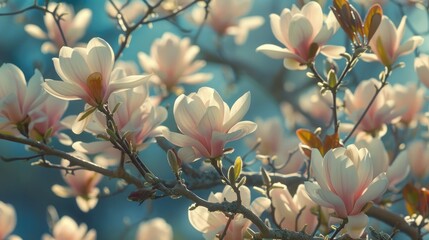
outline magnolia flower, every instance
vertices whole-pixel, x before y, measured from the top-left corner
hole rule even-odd
[[[138,57],[141,65],[145,72],[154,74],[151,79],[155,84],[163,86],[169,91],[173,90],[179,83],[192,84],[202,83],[211,79],[213,74],[205,73],[194,73],[207,64],[202,60],[193,61],[200,49],[197,45],[192,45],[189,38],[180,39],[179,37],[170,33],[164,33],[161,38],[155,40],[151,47],[151,55],[149,56],[142,52],[138,53]]]
[[[172,14],[192,3],[192,0],[163,0],[159,6],[154,11],[162,16],[164,16]],[[148,0],[148,2],[153,6],[155,5],[160,1],[156,0]]]
[[[62,170],[62,174],[63,178],[70,187],[66,187],[56,184],[52,186],[52,190],[56,195],[60,197],[65,198],[75,197],[77,205],[83,212],[87,212],[95,207],[98,201],[99,189],[95,186],[101,181],[102,175],[98,173],[92,171],[86,170],[77,170],[72,173],[68,173],[64,170]],[[60,162],[62,166],[67,167],[69,166],[69,162],[64,159]],[[82,159],[89,161],[87,157],[82,154],[78,154],[77,156]]]
[[[405,149],[406,155],[406,157],[409,161],[411,173],[413,177],[414,177],[419,181],[421,181],[426,178],[429,174],[429,144],[421,140],[416,140],[408,145],[406,151]]]
[[[357,128],[357,132],[367,133],[376,136],[383,136],[386,132],[387,129],[386,124],[391,123],[399,117],[405,109],[398,110],[395,106],[395,102],[389,98],[389,93],[387,88],[384,88],[377,96],[360,123]],[[340,126],[343,131],[349,131],[358,121],[370,102],[376,91],[375,87],[380,87],[381,83],[375,79],[369,79],[371,80],[362,81],[357,87],[353,95],[349,89],[346,89],[344,98],[345,104],[345,111],[347,115],[355,124],[343,124]]]
[[[326,56],[333,58],[339,58],[341,53],[345,51],[344,47],[325,45],[326,43],[337,30],[339,25],[331,11],[325,19],[320,5],[316,2],[311,1],[304,6],[301,10],[294,5],[291,9],[285,8],[282,12],[280,16],[275,14],[270,14],[271,28],[276,39],[286,47],[284,48],[271,44],[265,44],[260,46],[255,50],[261,52],[272,58],[280,59],[284,59],[284,65],[287,69],[296,70],[303,70],[307,68],[307,64],[313,61],[319,51]]]
[[[47,9],[52,12],[55,11],[58,16],[61,16],[60,25],[68,46],[72,47],[80,45],[78,42],[84,35],[87,28],[91,20],[92,14],[91,9],[82,9],[75,15],[74,11],[72,6],[64,3],[49,2]],[[52,14],[45,14],[44,19],[45,25],[48,32],[46,34],[39,26],[32,24],[27,24],[25,27],[25,31],[33,37],[35,38],[44,40],[48,39],[51,40],[46,42],[41,46],[41,51],[46,54],[47,53],[56,54],[61,47],[65,45],[62,35],[58,27]]]
[[[191,224],[194,228],[203,233],[204,239],[209,240],[215,240],[217,234],[222,234],[227,224],[229,218],[222,212],[217,211],[215,212],[211,212],[205,207],[198,206],[194,209],[188,211],[188,217]],[[270,199],[263,197],[257,197],[251,204],[251,191],[245,186],[241,186],[239,189],[242,202],[242,205],[246,208],[250,209],[255,215],[260,216],[264,210],[266,210],[270,205]],[[249,219],[244,218],[242,214],[236,214],[228,226],[224,239],[227,240],[244,239],[244,235],[246,231],[252,223]],[[211,193],[208,199],[208,201],[213,203],[232,202],[236,200],[237,196],[230,186],[226,186],[223,191],[224,192]]]
[[[400,152],[396,159],[391,163],[387,152],[383,143],[380,138],[365,138],[360,140],[355,143],[356,147],[361,148],[366,148],[370,154],[373,167],[373,175],[376,176],[386,171],[386,176],[389,182],[389,189],[395,189],[395,186],[407,177],[410,171],[410,167],[407,158],[406,151]]]
[[[187,96],[182,94],[175,100],[173,111],[175,120],[178,127],[182,134],[166,130],[162,133],[167,140],[181,148],[178,152],[180,159],[185,162],[191,162],[199,158],[203,157],[212,159],[221,157],[224,153],[224,147],[226,143],[237,140],[253,132],[256,128],[256,123],[248,121],[240,121],[244,116],[248,110],[250,105],[250,92],[246,93],[235,102],[231,109],[228,106],[214,89],[206,87],[201,87],[197,93],[192,93]]]
[[[15,235],[10,235],[10,234],[14,229],[16,225],[16,215],[14,207],[12,205],[4,203],[5,202],[0,201],[0,239],[16,240],[20,240],[21,238]]]
[[[191,20],[198,25],[203,24],[208,24],[219,36],[230,35],[235,37],[235,43],[238,45],[244,44],[247,38],[249,31],[258,28],[264,23],[264,19],[259,16],[241,17],[248,13],[251,9],[253,1],[251,0],[212,0],[210,3],[210,10],[206,20],[206,10],[203,8],[196,8],[192,11]]]
[[[92,107],[89,111],[107,102],[110,95],[114,92],[123,91],[140,85],[148,76],[137,75],[129,76],[125,76],[122,69],[117,68],[112,71],[114,60],[114,54],[112,49],[108,43],[99,37],[91,39],[86,48],[76,48],[62,47],[59,54],[59,58],[53,58],[55,70],[63,81],[48,80],[42,84],[46,91],[55,97],[66,100],[83,100]],[[90,119],[88,117],[82,121],[81,117],[86,113],[81,113],[79,118],[74,124],[72,130],[76,133],[81,133]]]
[[[29,127],[29,136],[33,139],[39,141],[47,141],[54,136],[58,137],[60,142],[66,145],[70,145],[73,141],[65,134],[59,132],[65,129],[65,126],[60,121],[68,106],[68,101],[60,100],[48,94],[46,100],[37,107],[37,111],[33,111],[30,113],[30,117],[32,120]]]
[[[148,7],[145,2],[138,0],[127,1],[123,0],[114,0],[112,1],[106,1],[106,3],[105,8],[108,15],[112,18],[117,19],[117,15],[120,14],[124,19],[128,25],[131,25],[142,18],[147,13]],[[120,10],[120,12],[117,11]]]
[[[359,149],[354,145],[350,145],[346,148],[338,148],[328,151],[323,158],[317,149],[313,149],[311,155],[311,169],[313,176],[317,182],[305,182],[305,186],[309,196],[313,201],[322,206],[335,209],[335,217],[348,220],[345,229],[352,238],[357,238],[361,236],[368,222],[368,217],[362,212],[369,202],[382,196],[388,186],[388,180],[385,172],[381,173],[375,177],[373,173],[373,163],[367,149],[363,148]]]
[[[274,208],[274,217],[276,222],[280,225],[282,229],[287,229],[293,231],[300,231],[304,229],[307,234],[312,234],[317,226],[318,222],[316,215],[312,213],[312,208],[317,207],[317,204],[312,201],[309,197],[307,193],[303,184],[299,185],[294,197],[292,197],[288,189],[285,185],[279,183],[275,183],[273,187],[270,191],[270,196],[272,200],[272,204]]]
[[[246,142],[249,147],[254,147],[259,140],[259,144],[256,150],[257,158],[261,160],[263,164],[269,164],[268,160],[272,160],[272,163],[278,172],[286,174],[299,172],[304,162],[304,157],[300,151],[298,151],[298,139],[291,137],[285,137],[283,133],[283,128],[279,119],[280,118],[272,118],[267,120],[256,119],[256,123],[258,127],[252,137],[246,140]]]
[[[400,45],[404,33],[406,21],[406,16],[403,17],[397,29],[392,21],[386,16],[383,16],[382,20],[377,30],[372,38],[369,43],[369,47],[370,46],[373,53],[363,53],[361,57],[365,61],[380,61],[384,65],[389,68],[395,63],[398,57],[404,55],[408,54],[412,52],[419,46],[423,43],[423,38],[420,36],[414,36],[409,39],[404,43]]]
[[[31,121],[28,116],[33,112],[37,111],[38,106],[42,104],[48,96],[41,86],[43,82],[43,78],[40,72],[36,69],[34,74],[28,82],[28,87],[23,73],[17,66],[7,63],[0,66],[0,129],[6,132],[10,132],[15,135],[17,134],[16,129],[24,135],[28,135],[28,125]]]
[[[108,103],[109,108],[112,109],[119,105],[113,116],[119,133],[124,136],[133,148],[132,150],[136,152],[142,150],[148,146],[150,142],[149,140],[156,136],[160,135],[163,130],[167,128],[159,125],[167,119],[167,110],[163,107],[154,105],[149,96],[149,90],[147,84],[144,85],[136,88],[121,92],[112,94]],[[78,151],[87,154],[93,154],[102,153],[105,157],[116,159],[115,164],[120,157],[120,151],[114,148],[109,141],[103,141],[101,142],[93,142],[89,143],[77,142],[73,143],[73,148]],[[86,131],[94,135],[106,135],[105,117],[102,113],[97,112],[92,120],[88,125]]]
[[[423,106],[424,98],[424,89],[418,87],[416,83],[412,83],[405,86],[401,84],[396,84],[391,87],[391,85],[385,86],[390,88],[390,98],[395,102],[394,106],[397,112],[403,112],[400,116],[400,123],[414,127],[417,123],[420,115],[420,112]]]
[[[416,57],[414,62],[415,68],[416,71],[419,79],[425,86],[429,88],[429,55],[424,54],[420,54],[419,57]]]
[[[55,223],[52,230],[52,236],[48,234],[44,234],[42,237],[42,240],[63,240],[67,239],[74,240],[96,240],[96,231],[93,229],[87,231],[87,225],[83,223],[78,226],[74,220],[68,216],[63,216],[60,220]]]
[[[164,219],[160,218],[154,218],[149,221],[140,223],[139,227],[138,228],[136,236],[136,240],[172,240],[173,238],[173,230],[172,228]]]

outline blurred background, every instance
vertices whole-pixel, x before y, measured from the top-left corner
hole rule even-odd
[[[153,202],[149,201],[140,204],[126,200],[128,195],[134,189],[130,186],[121,193],[100,200],[96,208],[87,213],[81,212],[77,206],[74,198],[64,199],[55,196],[51,190],[53,184],[65,185],[59,171],[35,166],[30,166],[30,162],[22,161],[7,163],[0,161],[0,201],[12,204],[17,211],[17,225],[13,233],[25,239],[39,239],[45,233],[49,232],[46,209],[51,205],[56,208],[60,216],[67,215],[71,217],[78,223],[86,223],[89,227],[97,230],[98,239],[134,239],[138,222],[161,216],[173,227],[174,239],[202,239],[202,235],[189,224],[186,210],[192,203],[185,199],[161,199]],[[299,104],[299,99],[318,87],[305,77],[305,71],[295,72],[284,69],[282,61],[269,58],[254,49],[265,43],[279,44],[272,34],[269,22],[269,14],[274,13],[278,14],[286,7],[290,8],[296,1],[276,0],[255,0],[249,16],[258,15],[266,19],[263,26],[251,32],[245,44],[237,47],[231,37],[227,36],[221,40],[224,61],[219,62],[218,50],[216,46],[216,34],[208,27],[204,27],[197,43],[202,48],[198,58],[205,58],[208,64],[201,72],[212,72],[215,78],[203,85],[216,88],[227,103],[231,104],[246,91],[250,91],[252,95],[252,103],[246,119],[280,117],[285,124],[285,134],[294,135],[296,116],[292,113],[285,116],[279,107],[285,102],[295,106]],[[31,37],[24,30],[25,24],[32,23],[44,29],[43,12],[33,10],[18,15],[0,17],[0,63],[12,63],[21,68],[28,80],[34,72],[34,68],[40,69],[44,77],[50,79],[59,79],[52,64],[53,55],[41,53],[40,48],[43,41]],[[178,17],[180,26],[191,31],[184,32],[170,22],[158,22],[151,27],[143,26],[133,34],[131,44],[123,53],[121,60],[130,60],[137,63],[137,53],[142,51],[148,53],[152,42],[166,32],[172,32],[178,35],[193,37],[197,28],[186,20],[186,11]],[[90,8],[93,13],[91,22],[82,42],[86,42],[95,37],[101,37],[110,43],[114,50],[118,50],[118,37],[121,32],[118,28],[116,22],[106,14],[104,0],[87,1],[83,0],[63,1],[72,4],[76,12],[84,8]],[[427,41],[428,23],[427,11],[413,6],[399,6],[392,1],[387,1],[383,8],[397,27],[404,13],[409,17],[404,39],[416,34],[421,34]],[[149,148],[141,153],[142,158],[152,168],[155,173],[167,179],[174,179],[166,162],[164,151],[153,143]],[[418,82],[413,66],[414,57],[420,53],[429,53],[429,41],[412,54],[399,59],[407,65],[394,73],[389,82]],[[376,63],[366,63],[361,61],[346,81],[346,86],[352,88],[357,81],[375,77],[383,70],[383,65]],[[0,155],[6,157],[22,157],[32,155],[21,145],[0,140]],[[4,13],[22,9],[33,4],[33,0],[4,0],[0,13]],[[346,45],[350,51],[351,46],[340,29],[331,41],[332,44]],[[249,150],[242,141],[229,145],[236,149],[232,156],[242,155]],[[78,113],[83,107],[82,102],[74,101],[69,106],[68,113]],[[163,125],[175,130],[172,112],[170,106],[168,119]],[[76,136],[70,131],[66,132],[74,139],[90,141],[92,137],[84,134]],[[197,193],[205,199],[211,191],[215,192],[223,190],[221,186]],[[115,180],[106,179],[99,185],[108,187],[115,191]],[[185,86],[186,93],[197,90],[201,85]],[[163,104],[173,106],[175,96],[170,96]],[[365,16],[365,7],[355,4],[358,10]],[[53,142],[59,148],[67,152],[73,150]],[[322,70],[324,57],[320,56],[317,61]],[[331,2],[327,1],[324,8],[326,13]],[[340,69],[345,61],[339,60]],[[230,67],[232,62],[238,69]],[[59,159],[52,158],[53,163]]]

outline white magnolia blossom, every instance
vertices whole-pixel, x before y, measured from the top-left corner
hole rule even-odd
[[[73,47],[85,44],[78,42],[84,35],[92,17],[92,11],[86,8],[81,10],[75,15],[72,5],[63,3],[49,2],[47,9],[52,12],[55,11],[57,15],[61,16],[60,25],[68,46]],[[44,17],[44,21],[47,32],[46,34],[39,26],[32,24],[27,24],[25,27],[25,31],[33,37],[38,39],[51,40],[42,44],[41,51],[45,53],[57,54],[60,48],[65,45],[59,28],[58,27],[52,14],[45,13]]]
[[[223,156],[225,144],[229,142],[237,140],[253,132],[256,128],[256,123],[248,121],[240,121],[244,116],[249,108],[250,104],[250,92],[247,92],[236,101],[230,109],[220,96],[214,89],[207,87],[202,87],[196,92],[186,95],[182,94],[175,100],[173,111],[176,123],[181,133],[177,133],[167,130],[163,131],[163,136],[169,141],[175,145],[182,148],[177,152],[182,161],[187,162],[191,162],[202,157],[210,159],[218,158]]]
[[[212,78],[212,74],[208,73],[195,73],[207,64],[202,60],[195,60],[196,55],[199,53],[200,49],[197,45],[191,45],[190,38],[185,38],[181,39],[175,35],[167,32],[163,34],[161,38],[155,40],[151,47],[150,56],[143,52],[138,53],[139,62],[145,72],[152,74],[151,80],[156,84],[166,88],[166,90],[171,91],[179,84],[196,84],[208,81]]]
[[[119,68],[113,69],[114,61],[114,54],[112,49],[108,43],[100,38],[92,38],[89,42],[86,48],[75,47],[77,48],[62,47],[59,54],[59,58],[53,58],[55,70],[63,81],[46,80],[43,84],[43,86],[47,92],[56,97],[65,100],[83,100],[93,108],[95,108],[107,102],[108,99],[112,93],[127,90],[142,85],[144,80],[150,76],[138,75],[126,76],[123,70]],[[86,113],[82,112],[76,120],[72,128],[73,132],[77,134],[82,132],[91,119],[91,115],[82,120],[81,117]]]
[[[71,218],[68,216],[63,216],[60,220],[55,223],[52,230],[52,235],[46,234],[42,235],[42,240],[96,240],[96,230],[92,229],[88,231],[87,225],[83,223],[79,225]]]

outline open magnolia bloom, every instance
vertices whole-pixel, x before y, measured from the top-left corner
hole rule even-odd
[[[85,119],[82,119],[83,115],[106,103],[110,95],[114,92],[122,91],[142,85],[144,80],[150,76],[139,75],[125,76],[124,71],[119,68],[113,69],[114,61],[114,54],[112,49],[108,43],[100,38],[92,38],[89,42],[86,48],[75,47],[77,48],[62,47],[59,54],[59,58],[53,59],[55,69],[57,73],[63,81],[46,80],[43,85],[46,91],[55,97],[66,100],[82,100],[91,106],[87,111],[80,114],[72,129],[74,133],[81,133],[90,119],[87,114]]]
[[[410,165],[407,159],[407,151],[403,151],[398,154],[396,158],[392,161],[389,160],[389,157],[384,145],[380,138],[365,138],[360,140],[355,143],[356,147],[361,148],[366,148],[371,156],[371,160],[373,165],[373,175],[377,176],[382,173],[386,172],[386,176],[389,182],[389,189],[395,190],[395,186],[407,177],[410,171]]]
[[[171,226],[164,219],[160,218],[155,218],[148,221],[140,223],[136,234],[136,240],[172,240],[173,238],[173,230]]]
[[[124,136],[130,144],[133,152],[141,151],[149,145],[153,137],[161,135],[162,131],[168,128],[159,125],[167,119],[167,111],[164,107],[153,104],[149,96],[148,83],[133,89],[112,94],[109,100],[108,105],[110,109],[114,109],[118,105],[116,112],[113,115],[119,133]],[[87,154],[96,154],[100,153],[110,159],[116,159],[116,164],[120,157],[120,151],[114,148],[110,141],[97,141],[88,143],[76,142],[73,144],[73,148],[78,151]],[[97,111],[85,131],[89,132],[95,136],[100,135],[106,135],[106,118],[104,114]]]
[[[83,223],[78,226],[74,220],[68,216],[64,216],[59,220],[57,221],[53,227],[52,232],[52,236],[48,234],[44,234],[42,237],[42,240],[66,240],[64,239],[71,240],[96,240],[96,230],[92,229],[88,231],[87,225]]]
[[[10,235],[11,232],[15,229],[16,223],[16,215],[14,207],[12,205],[4,203],[5,202],[0,201],[0,239],[5,240],[21,240],[21,238],[15,235]]]
[[[87,28],[91,20],[92,14],[91,9],[81,9],[75,16],[74,10],[72,6],[64,3],[49,2],[47,9],[52,12],[55,11],[57,15],[61,16],[60,25],[68,46],[73,47],[80,45],[78,42],[84,35]],[[42,53],[46,53],[57,54],[60,48],[65,45],[60,31],[52,14],[45,14],[44,19],[45,25],[48,32],[46,34],[39,26],[32,24],[27,24],[25,27],[25,31],[33,37],[42,40],[48,39],[51,40],[44,43],[41,48]]]
[[[284,64],[285,68],[293,70],[303,70],[307,68],[307,64],[313,61],[316,56],[319,52],[331,58],[339,58],[341,53],[345,52],[345,48],[341,46],[324,45],[338,29],[339,25],[332,12],[325,18],[320,5],[313,1],[306,4],[301,10],[294,5],[291,9],[285,8],[282,12],[280,16],[275,14],[270,15],[271,28],[276,39],[282,43],[285,47],[281,47],[271,44],[265,44],[258,47],[256,51],[261,52],[272,58],[279,59],[284,59]]]
[[[282,229],[287,229],[293,231],[300,231],[304,229],[307,234],[312,234],[315,230],[318,224],[317,215],[312,213],[312,208],[319,206],[311,200],[307,193],[303,184],[300,184],[294,196],[292,197],[286,185],[284,185],[276,182],[270,191],[270,196],[272,200],[272,204],[274,207],[274,215],[276,223],[280,225]]]
[[[279,118],[271,118],[266,120],[258,119],[255,121],[258,127],[253,135],[249,136],[246,140],[247,145],[252,149],[257,143],[259,144],[256,150],[257,158],[262,161],[262,164],[272,164],[276,169],[276,171],[284,174],[295,173],[299,171],[304,163],[304,157],[298,149],[298,140],[293,137],[286,137],[283,133],[284,130],[282,126]],[[273,161],[271,163],[267,160]]]
[[[66,187],[56,184],[52,186],[52,190],[56,195],[60,197],[65,198],[75,197],[77,205],[83,212],[87,212],[95,207],[98,202],[98,198],[99,190],[96,186],[101,181],[102,175],[98,173],[92,171],[86,170],[77,170],[72,173],[68,173],[64,170],[62,170],[62,175],[65,181],[70,187]],[[69,167],[69,162],[63,158],[60,164],[64,167]],[[86,161],[90,161],[87,157],[82,154],[78,154],[77,156]]]
[[[374,177],[373,164],[370,154],[367,149],[363,148],[359,149],[354,145],[350,145],[346,148],[342,147],[330,150],[322,157],[318,149],[312,149],[311,156],[311,166],[312,175],[317,182],[305,182],[305,187],[310,198],[316,203],[324,207],[335,209],[334,217],[349,220],[345,227],[348,234],[353,238],[357,238],[361,236],[368,222],[368,218],[363,211],[368,203],[382,196],[389,184],[388,180],[384,172]]]
[[[319,90],[315,89],[315,90],[304,96],[299,99],[299,104],[303,110],[316,120],[320,120],[326,126],[328,126],[332,120],[332,116],[333,112],[332,110],[333,102],[332,92],[327,91],[322,94]],[[337,98],[337,106],[340,106],[341,101]],[[337,113],[341,115],[341,112]]]
[[[151,80],[156,84],[161,86],[168,91],[173,91],[177,89],[177,85],[182,83],[187,84],[195,84],[205,82],[212,78],[212,74],[208,73],[195,73],[205,66],[206,62],[202,60],[193,61],[200,50],[199,46],[193,45],[192,46],[189,38],[185,38],[181,39],[175,35],[167,32],[160,39],[156,39],[152,45],[151,48],[150,56],[142,52],[138,53],[139,62],[145,72],[152,74]]]
[[[188,217],[191,224],[194,228],[203,233],[204,239],[209,240],[217,239],[215,235],[223,233],[227,224],[229,218],[222,212],[217,211],[211,212],[205,207],[198,206],[192,210],[188,210]],[[270,205],[270,200],[265,197],[257,197],[251,204],[251,191],[245,186],[239,187],[242,204],[245,208],[250,209],[253,213],[259,217]],[[236,214],[229,224],[225,235],[224,240],[231,240],[244,239],[245,234],[247,229],[251,226],[252,222],[248,219],[244,218],[242,214]],[[223,192],[211,193],[208,199],[209,202],[216,203],[221,203],[225,201],[230,202],[236,201],[237,196],[233,189],[229,186],[225,186]]]
[[[188,163],[202,157],[210,159],[221,158],[224,154],[224,148],[226,143],[237,140],[253,132],[257,127],[255,123],[250,121],[240,121],[248,111],[250,104],[250,92],[246,93],[235,102],[231,109],[228,106],[214,89],[207,87],[202,87],[196,93],[192,93],[187,96],[183,94],[178,97],[175,101],[173,110],[174,116],[177,126],[181,133],[177,133],[167,130],[163,131],[163,135],[168,141],[181,148],[178,152],[179,158],[183,161]]]
[[[355,132],[361,135],[383,136],[387,130],[386,124],[391,123],[399,119],[402,113],[406,111],[406,108],[396,109],[394,100],[390,97],[391,95],[388,88],[381,89],[381,91],[373,102],[357,128]],[[351,119],[354,124],[349,124],[345,123],[340,125],[341,131],[350,131],[360,118],[364,112],[375,93],[375,87],[380,87],[381,82],[375,79],[371,79],[369,80],[361,81],[353,94],[349,89],[346,89],[344,98],[345,106],[345,111],[349,119]]]
[[[7,132],[14,135],[22,134],[28,136],[28,126],[32,120],[29,116],[34,112],[38,111],[38,107],[45,101],[48,95],[41,86],[43,82],[43,78],[40,72],[36,69],[34,74],[28,82],[28,87],[23,72],[18,67],[12,64],[7,63],[0,66],[0,131]]]
[[[423,38],[420,36],[414,36],[407,40],[405,43],[401,44],[400,43],[403,37],[404,32],[406,23],[406,16],[403,17],[397,29],[394,24],[387,16],[383,16],[382,20],[377,30],[372,38],[369,43],[369,47],[370,46],[373,53],[363,53],[361,57],[364,61],[378,61],[390,69],[396,61],[399,56],[405,55],[411,53],[419,46],[423,43]]]
[[[196,24],[208,24],[219,36],[230,35],[235,37],[235,43],[238,45],[244,44],[248,36],[249,31],[260,27],[264,22],[263,17],[257,16],[244,17],[251,9],[253,1],[251,0],[212,0],[210,3],[210,10],[206,20],[206,10],[203,8],[194,8],[191,14],[191,20]]]

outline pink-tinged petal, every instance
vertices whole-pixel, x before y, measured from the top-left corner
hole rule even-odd
[[[2,79],[0,82],[0,97],[2,98],[12,93],[16,95],[18,101],[23,101],[25,96],[26,82],[25,77],[23,73],[15,64],[6,63],[1,65],[0,70],[0,78]]]
[[[270,14],[270,22],[272,31],[277,40],[278,40],[284,45],[286,45],[286,43],[282,34],[282,32],[280,24],[280,16],[275,14]]]
[[[405,30],[407,18],[407,16],[403,16],[401,20],[400,24],[399,24],[396,32],[398,37],[398,42],[399,40],[400,42],[403,37],[404,32]],[[399,47],[399,42],[398,43],[397,47],[398,45]]]
[[[204,156],[210,156],[210,155],[207,150],[201,143],[194,139],[188,136],[167,130],[163,132],[163,136],[169,141],[175,145],[177,146],[184,147],[194,147]]]
[[[239,98],[233,105],[230,111],[229,119],[224,123],[224,127],[225,129],[229,129],[244,117],[244,116],[247,112],[250,106],[250,92],[247,92]]]
[[[200,154],[196,153],[196,152],[193,147],[183,147],[178,150],[178,156],[181,161],[186,163],[190,163],[200,158],[201,156]]]
[[[292,17],[291,22],[289,26],[289,40],[294,49],[298,52],[300,56],[307,60],[308,49],[313,39],[313,27],[308,19],[301,15],[296,15]]]
[[[197,126],[204,114],[205,110],[204,106],[202,102],[196,99],[192,100],[188,97],[184,95],[180,95],[175,101],[174,107],[173,111],[175,120],[179,130],[183,133],[189,135],[196,136],[200,135],[197,130]]]
[[[222,127],[223,119],[220,118],[221,114],[220,109],[215,106],[211,106],[207,108],[205,113],[198,124],[197,127],[199,133],[204,136],[209,137],[213,131],[221,131]]]
[[[149,73],[153,73],[153,70],[156,69],[156,64],[147,54],[143,52],[140,52],[137,54],[140,65],[143,69],[145,72]]]
[[[325,45],[320,48],[320,52],[324,55],[331,58],[336,59],[337,59],[341,58],[340,54],[343,53],[345,53],[345,47],[341,46]]]
[[[283,59],[289,56],[292,54],[288,49],[279,47],[275,45],[271,44],[263,44],[256,49],[257,52],[261,52],[266,55],[272,58],[277,59]]]
[[[424,40],[423,37],[419,36],[413,36],[400,46],[397,51],[397,55],[399,56],[406,55],[414,51],[418,46],[422,45]]]
[[[366,139],[356,142],[355,145],[360,148],[367,148],[371,156],[373,168],[373,175],[377,176],[381,173],[386,171],[389,165],[389,158],[387,152],[383,143],[380,138],[373,138],[366,140]]]
[[[389,183],[385,173],[382,173],[379,175],[370,183],[368,187],[356,201],[353,210],[349,213],[352,214],[356,214],[360,213],[365,205],[366,204],[371,201],[382,196],[387,189]]]
[[[74,197],[75,195],[74,191],[71,188],[62,186],[57,184],[56,184],[52,186],[51,189],[54,194],[59,197],[64,198]]]
[[[81,211],[86,213],[87,212],[92,209],[96,206],[98,202],[98,198],[91,198],[87,199],[81,196],[77,196],[76,199],[77,206],[78,206]]]
[[[307,4],[305,4],[301,10],[302,14],[310,21],[313,31],[313,39],[317,33],[322,29],[324,18],[323,12],[321,7],[319,3],[315,2],[312,1]]]
[[[16,215],[15,210],[13,206],[0,201],[0,238],[6,238],[14,229],[16,225]]]
[[[368,223],[368,216],[363,213],[360,213],[360,214],[348,216],[347,218],[348,220],[347,224],[345,225],[345,229],[350,237],[354,239],[358,239],[363,233]]]
[[[28,34],[37,39],[47,39],[47,35],[46,34],[39,26],[32,24],[29,24],[25,25],[24,29]]]
[[[34,108],[35,108],[42,104],[43,100],[44,102],[48,96],[42,87],[43,79],[43,77],[39,71],[39,70],[35,69],[35,72],[33,76],[29,80],[25,98],[22,108],[24,112],[28,112]]]
[[[48,79],[42,84],[42,85],[45,90],[50,94],[58,98],[65,100],[78,100],[84,98],[88,97],[87,96],[82,90],[82,89],[75,85],[70,83],[60,81],[56,81]]]
[[[89,41],[87,48],[89,50],[87,58],[88,62],[87,63],[92,72],[99,72],[102,74],[104,84],[109,79],[114,63],[114,54],[112,49],[108,43],[104,40],[100,38],[94,38]]]
[[[311,200],[320,205],[326,207],[330,208],[334,208],[334,204],[328,201],[321,197],[321,192],[325,190],[321,189],[319,185],[315,183],[306,181],[305,183],[304,181],[305,188]]]
[[[209,232],[212,228],[211,224],[214,224],[208,222],[209,215],[212,214],[206,209],[208,208],[200,207],[200,206],[192,210],[188,210],[188,218],[190,223],[193,227],[199,231],[204,233]]]
[[[209,73],[196,73],[198,74],[194,74],[181,78],[180,82],[187,84],[196,84],[205,82],[210,80],[213,78],[213,74]]]
[[[241,121],[234,125],[228,132],[230,134],[236,133],[234,135],[230,137],[228,135],[227,141],[233,141],[241,138],[255,131],[257,127],[256,123],[249,121]]]
[[[408,158],[406,151],[402,151],[402,152],[398,154],[398,155],[392,164],[387,170],[386,175],[388,179],[389,183],[389,188],[394,188],[396,184],[400,183],[403,180],[407,177],[410,171],[410,168]]]
[[[45,54],[57,54],[59,50],[56,45],[55,45],[51,42],[44,42],[41,47],[41,52]]]
[[[75,16],[71,25],[71,28],[67,31],[66,35],[66,39],[71,42],[74,43],[83,37],[92,17],[92,11],[89,9],[84,9],[80,10]]]
[[[314,147],[311,151],[311,168],[313,177],[317,180],[318,184],[324,189],[330,189],[329,183],[328,180],[327,172],[325,172],[325,163],[324,158],[321,154],[319,150],[315,148]],[[328,151],[325,155],[326,158],[334,157],[332,151]]]

